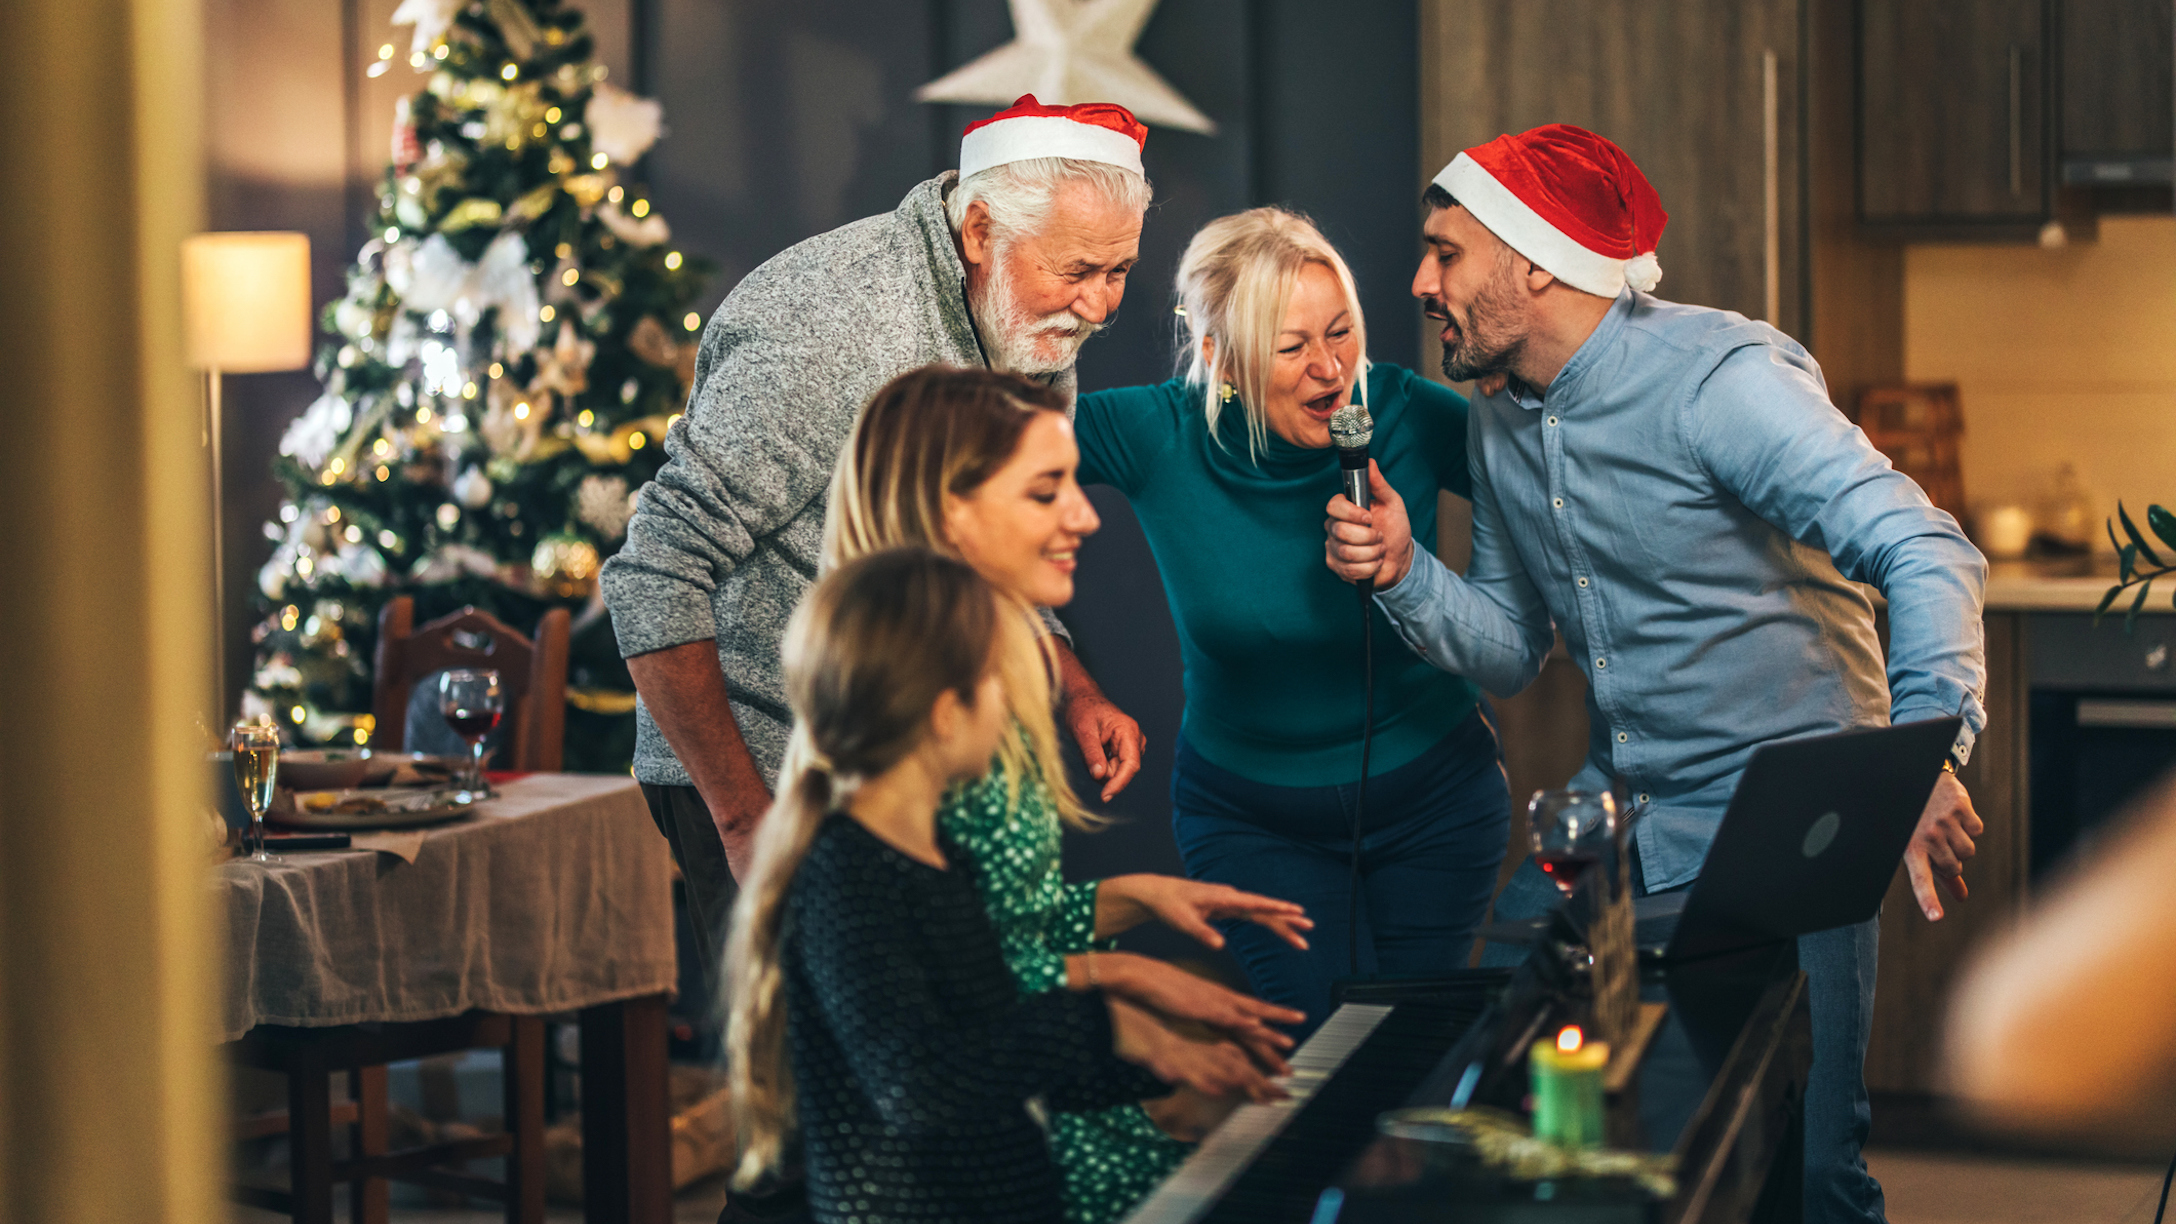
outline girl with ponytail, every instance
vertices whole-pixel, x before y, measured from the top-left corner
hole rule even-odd
[[[1025,1102],[1039,1095],[1056,1108],[1099,1106],[1164,1091],[1160,1078],[1193,1084],[1200,1091],[1271,1099],[1276,1091],[1235,1047],[1178,1041],[1142,1009],[1097,991],[1022,995],[1015,986],[969,870],[936,824],[938,801],[950,785],[984,772],[1011,722],[998,661],[1026,629],[970,566],[923,550],[894,548],[859,559],[819,581],[791,620],[782,651],[786,686],[796,721],[776,800],[761,825],[730,941],[730,1061],[744,1185],[775,1165],[796,1122],[802,1137],[810,1208],[817,1221],[1055,1221],[1061,1217],[1059,1177]]]
[[[1109,950],[1111,936],[1153,918],[1219,947],[1218,920],[1251,921],[1301,950],[1310,924],[1299,906],[1219,885],[1143,873],[1068,885],[1059,867],[1062,826],[1095,827],[1067,783],[1054,729],[1050,657],[1039,609],[1061,607],[1072,600],[1076,549],[1100,524],[1073,474],[1078,458],[1061,396],[1012,374],[931,366],[902,375],[877,393],[863,411],[835,470],[826,525],[824,564],[835,568],[884,548],[915,546],[962,559],[994,587],[1001,600],[998,670],[1011,725],[986,773],[946,795],[938,826],[970,862],[1014,979],[1029,994],[1097,989],[1167,1016],[1206,1024],[1247,1050],[1262,1067],[1281,1073],[1292,1040],[1268,1026],[1301,1021],[1301,1013],[1270,1005],[1144,957]],[[1187,1145],[1232,1105],[1185,1090],[1142,1103],[1087,1110],[1053,1102],[1049,1141],[1065,1180],[1066,1215],[1071,1224],[1103,1224],[1120,1219],[1186,1156]]]

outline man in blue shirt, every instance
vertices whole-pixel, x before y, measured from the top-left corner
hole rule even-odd
[[[1649,297],[1660,272],[1652,253],[1666,217],[1645,178],[1613,143],[1557,124],[1463,152],[1429,188],[1425,254],[1412,289],[1443,327],[1445,375],[1482,381],[1469,421],[1474,517],[1472,562],[1463,578],[1415,547],[1398,495],[1377,477],[1370,511],[1332,501],[1328,563],[1345,579],[1375,578],[1380,605],[1409,646],[1433,663],[1508,696],[1533,681],[1559,630],[1589,679],[1590,753],[1573,786],[1601,790],[1616,779],[1634,797],[1636,881],[1647,892],[1683,887],[1695,877],[1747,758],[1761,742],[1961,713],[1965,723],[1950,758],[1961,765],[1984,723],[1983,560],[1958,527],[1831,405],[1817,363],[1786,335],[1736,314]],[[1806,1220],[1881,1221],[1883,1196],[1859,1154],[1871,1118],[1862,1074],[1875,982],[1877,928],[1874,921],[1799,940],[1811,987],[1815,1053],[1807,1106]],[[1938,879],[1957,897],[1980,823],[1953,772],[1943,772],[1907,853],[1908,875],[1927,919],[1941,918]],[[1539,911],[1554,893],[1530,860],[1497,903],[1499,916]],[[1887,675],[1870,600],[1857,583],[1877,588],[1889,603]]]

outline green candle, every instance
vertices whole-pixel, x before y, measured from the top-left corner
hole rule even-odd
[[[1609,1060],[1608,1043],[1587,1043],[1580,1028],[1568,1025],[1552,1040],[1537,1040],[1530,1051],[1530,1078],[1533,1101],[1533,1132],[1536,1138],[1570,1147],[1599,1147],[1603,1141],[1603,1074]]]

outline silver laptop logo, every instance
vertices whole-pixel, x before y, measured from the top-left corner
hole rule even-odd
[[[1839,812],[1831,811],[1817,819],[1808,830],[1802,844],[1802,854],[1809,859],[1819,856],[1833,843],[1840,829],[1841,821]]]

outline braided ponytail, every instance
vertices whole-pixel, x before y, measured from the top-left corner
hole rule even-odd
[[[791,880],[829,814],[839,809],[860,783],[892,768],[922,744],[937,697],[950,689],[970,704],[993,661],[992,643],[999,633],[998,600],[986,582],[963,562],[915,547],[878,551],[840,567],[817,583],[789,622],[782,653],[788,697],[796,716],[775,799],[756,832],[752,866],[735,906],[724,982],[729,1074],[741,1159],[735,1180],[745,1186],[776,1164],[794,1120],[794,1096],[787,1046],[782,939]]]

